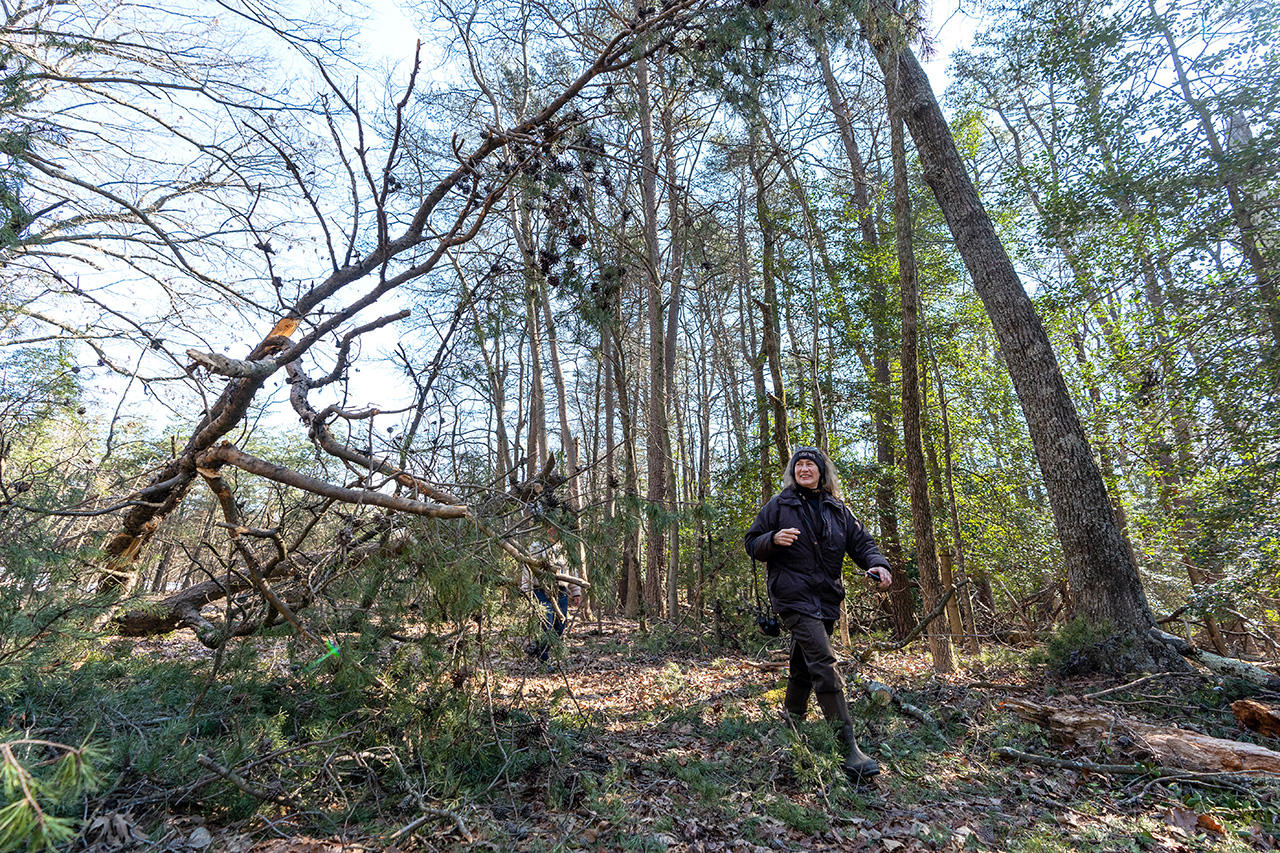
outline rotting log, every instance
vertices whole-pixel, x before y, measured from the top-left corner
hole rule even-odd
[[[1268,737],[1280,737],[1280,712],[1273,708],[1251,699],[1241,699],[1232,703],[1231,707],[1236,720],[1242,727]]]
[[[1002,706],[1023,719],[1048,729],[1059,741],[1070,744],[1107,745],[1141,756],[1147,755],[1162,766],[1197,772],[1223,772],[1280,776],[1280,753],[1255,744],[1213,737],[1182,729],[1156,726],[1127,719],[1104,711],[1085,708],[1044,705],[1022,700],[1007,700]]]
[[[1273,689],[1280,689],[1280,676],[1241,660],[1225,657],[1199,648],[1181,638],[1153,627],[1149,633],[1154,638],[1173,648],[1184,657],[1203,666],[1216,674],[1240,679],[1256,685]]]

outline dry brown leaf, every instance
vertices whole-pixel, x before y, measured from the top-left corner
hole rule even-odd
[[[1226,830],[1223,824],[1216,818],[1209,814],[1200,814],[1197,819],[1197,825],[1200,827],[1216,834],[1225,835]]]
[[[85,834],[112,848],[122,847],[140,840],[144,840],[145,836],[135,832],[135,823],[130,814],[126,813],[115,812],[111,814],[98,816],[90,823]]]
[[[1192,811],[1180,806],[1173,806],[1166,810],[1163,816],[1165,823],[1175,828],[1183,830],[1185,832],[1195,828],[1198,823],[1198,816]]]

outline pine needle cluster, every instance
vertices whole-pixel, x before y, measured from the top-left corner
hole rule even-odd
[[[0,852],[49,850],[73,840],[79,833],[79,820],[74,816],[77,804],[98,786],[101,778],[93,765],[100,757],[96,749],[87,742],[78,748],[50,741],[24,738],[13,738],[0,741],[0,788],[4,803],[0,810]]]

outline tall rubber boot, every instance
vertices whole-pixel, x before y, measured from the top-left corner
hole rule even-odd
[[[840,725],[837,734],[837,739],[847,750],[847,756],[842,766],[846,774],[855,781],[874,777],[881,772],[878,763],[860,750],[854,737],[851,717],[844,694],[839,692],[815,694],[818,703],[828,721],[837,721]]]
[[[807,711],[808,701],[811,691],[811,686],[798,684],[789,678],[787,682],[783,705],[780,715],[784,723],[794,729],[797,722],[804,721]]]

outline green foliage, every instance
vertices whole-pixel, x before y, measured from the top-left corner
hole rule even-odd
[[[18,242],[23,231],[30,222],[30,217],[22,202],[21,197],[25,176],[22,159],[31,147],[32,137],[30,125],[18,118],[19,111],[32,100],[30,81],[25,71],[26,62],[6,51],[0,54],[0,69],[8,69],[0,77],[0,250],[6,249]],[[3,311],[4,296],[0,293],[0,311]]]
[[[65,521],[47,514],[78,502],[90,486],[91,478],[84,470],[87,439],[81,418],[83,387],[68,346],[64,343],[52,346],[15,348],[0,357],[0,526],[6,531],[0,542],[0,692],[13,689],[17,676],[10,667],[17,661],[74,653],[75,645],[87,636],[80,621],[106,603],[85,591],[82,583],[83,561],[90,551],[81,539],[68,537]]]
[[[1058,627],[1045,641],[1043,661],[1051,670],[1062,676],[1071,676],[1113,671],[1116,663],[1121,657],[1126,648],[1115,635],[1113,626],[1109,623],[1093,623],[1083,617],[1076,618]]]
[[[1266,227],[1255,225],[1260,257],[1244,257],[1240,217],[1275,193],[1276,99],[1280,60],[1270,36],[1280,24],[1274,5],[1205,2],[1161,7],[1046,2],[1017,4],[993,19],[971,50],[958,53],[954,100],[967,122],[985,125],[970,154],[991,199],[1016,214],[1011,234],[1079,402],[1112,492],[1126,511],[1130,536],[1153,604],[1169,610],[1188,602],[1203,616],[1232,609],[1269,622],[1242,592],[1254,579],[1274,577],[1276,425],[1272,403],[1276,379],[1274,310],[1258,286],[1280,263]],[[1190,592],[1184,566],[1204,572],[1211,583]],[[1184,92],[1169,48],[1171,36],[1189,87]]]
[[[78,748],[52,742],[10,736],[0,739],[0,792],[4,800],[0,807],[0,853],[51,850],[73,840],[78,834],[80,822],[76,815],[83,810],[83,800],[101,784],[100,772],[93,765],[102,759],[101,751],[87,743]]]
[[[313,786],[313,769],[327,764],[349,799],[346,810],[333,816],[339,821],[369,819],[385,788],[407,793],[429,789],[445,799],[473,796],[507,774],[517,776],[546,766],[550,750],[567,751],[576,729],[557,723],[550,732],[536,719],[520,711],[501,712],[492,721],[465,691],[453,688],[453,673],[439,665],[428,644],[403,650],[397,662],[382,671],[388,687],[375,687],[356,668],[377,666],[382,653],[344,645],[341,660],[316,670],[294,665],[284,674],[266,657],[262,641],[239,641],[240,660],[228,661],[228,676],[213,673],[209,664],[195,665],[138,654],[129,640],[86,661],[77,671],[27,672],[24,691],[0,702],[0,715],[39,728],[55,721],[67,733],[95,728],[110,735],[109,746],[93,763],[101,776],[137,775],[145,787],[174,790],[189,782],[202,754],[229,768],[283,749],[291,758],[284,762],[267,759],[256,781],[271,790],[308,792],[324,802],[327,786]],[[202,809],[211,818],[234,821],[255,813],[263,803],[229,784],[216,784],[203,790]],[[310,646],[298,659],[309,663],[317,654]]]
[[[40,445],[58,425],[57,421],[67,418],[74,420],[81,411],[82,384],[68,342],[61,342],[48,347],[22,347],[4,352],[0,357],[0,432],[17,452],[29,454],[39,451]],[[5,303],[0,296],[0,317],[7,316]]]

